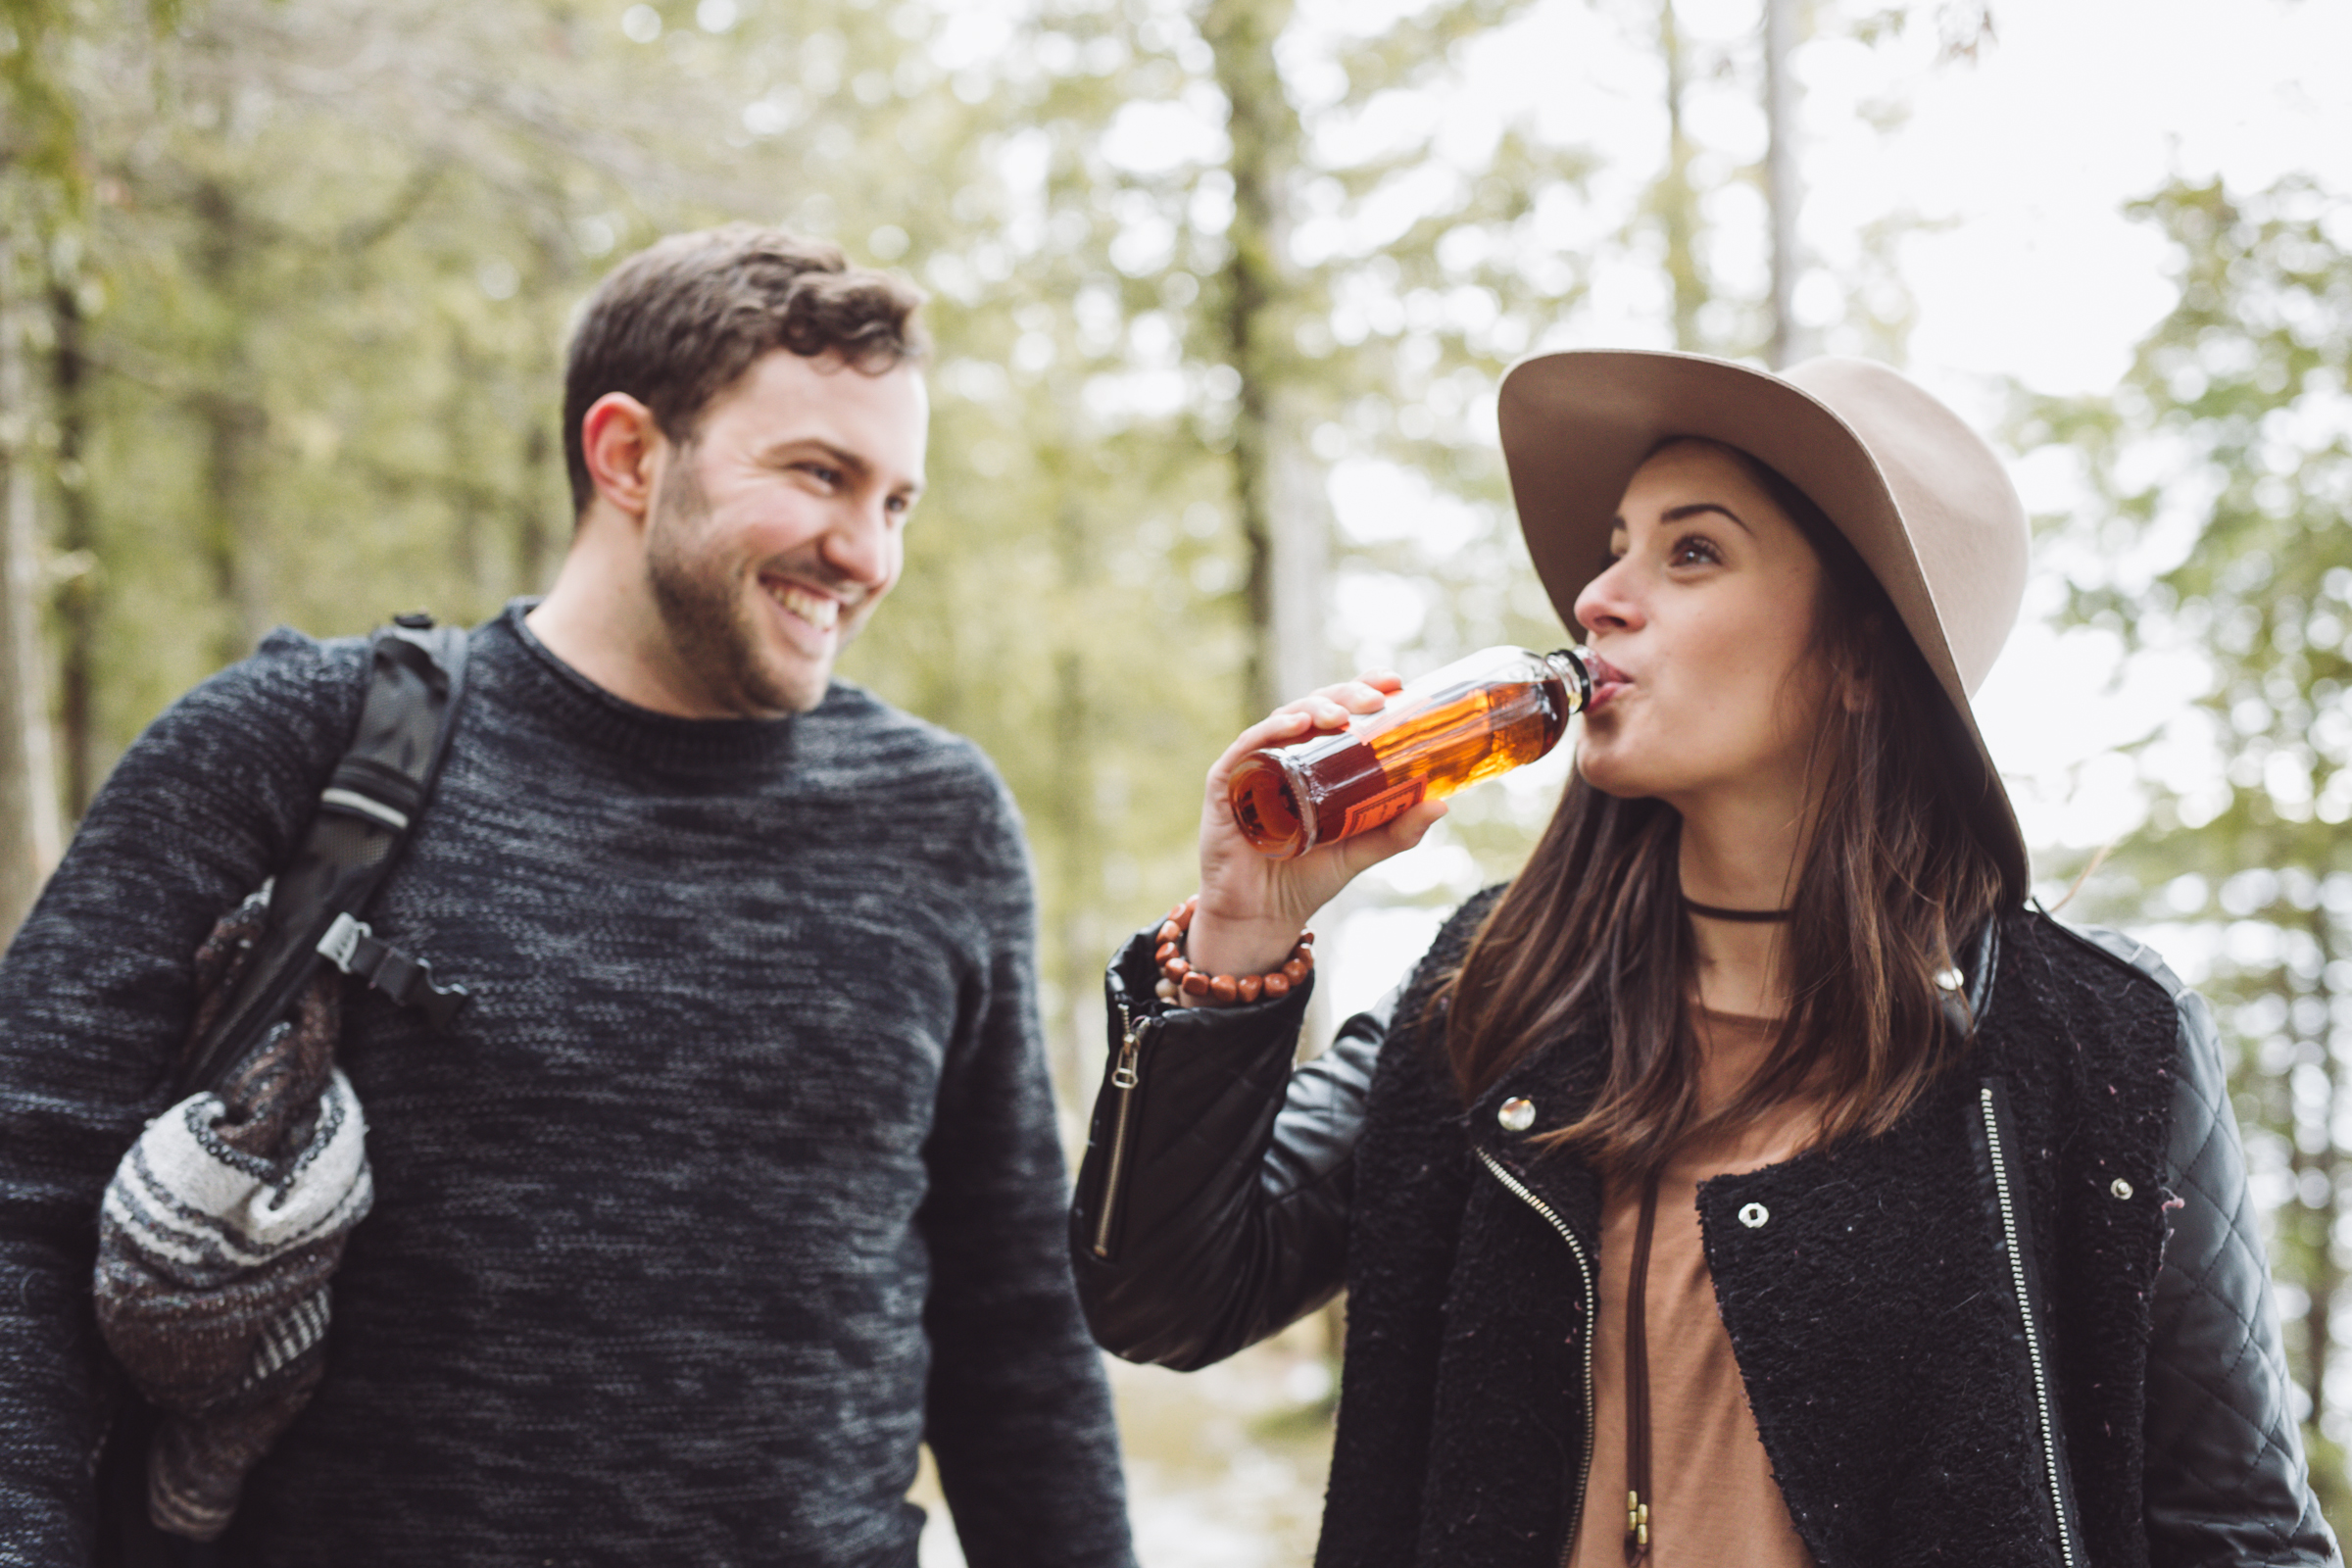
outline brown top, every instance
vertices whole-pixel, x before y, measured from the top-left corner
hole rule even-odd
[[[1695,1205],[1697,1184],[1715,1175],[1747,1171],[1790,1157],[1813,1132],[1818,1107],[1803,1101],[1787,1102],[1736,1132],[1685,1148],[1662,1172],[1644,1297],[1651,1432],[1650,1568],[1810,1568],[1813,1562],[1794,1530],[1762,1446],[1730,1342],[1717,1310]],[[1625,1568],[1627,1436],[1626,1338],[1629,1280],[1641,1206],[1642,1183],[1605,1176],[1599,1257],[1599,1317],[1593,1345],[1594,1444],[1572,1568]],[[1769,1051],[1777,1021],[1701,1010],[1695,1016],[1702,1054],[1701,1102],[1711,1108],[1734,1095]]]

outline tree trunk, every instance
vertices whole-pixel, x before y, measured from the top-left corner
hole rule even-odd
[[[1666,105],[1669,129],[1666,166],[1655,194],[1655,208],[1665,242],[1665,268],[1671,283],[1675,348],[1690,353],[1703,348],[1697,317],[1710,292],[1697,255],[1698,208],[1690,173],[1694,150],[1685,125],[1684,110],[1690,73],[1673,0],[1659,0],[1659,46],[1666,73]]]
[[[199,227],[197,269],[229,325],[211,372],[212,384],[195,399],[195,413],[203,428],[202,551],[221,613],[212,652],[217,665],[230,664],[251,652],[269,625],[269,600],[251,545],[261,444],[266,433],[266,416],[246,390],[256,381],[246,368],[240,336],[240,271],[249,254],[242,218],[231,190],[216,179],[199,184],[194,202]]]
[[[4,517],[0,517],[0,936],[14,935],[61,854],[62,833],[55,789],[53,742],[42,642],[40,599],[46,562],[37,510],[38,487],[34,457],[38,421],[27,364],[25,299],[29,290],[20,285],[24,264],[17,245],[0,238],[0,423],[5,429]]]
[[[2318,1023],[2312,1043],[2325,1084],[2324,1120],[2316,1148],[2308,1157],[2308,1168],[2319,1176],[2327,1197],[2314,1217],[2312,1255],[2304,1328],[2311,1409],[2309,1424],[2316,1431],[2322,1426],[2332,1348],[2332,1304],[2345,1277],[2334,1236],[2345,1204],[2340,1173],[2340,1151],[2334,1131],[2346,1114],[2344,1075],[2334,1049],[2335,989],[2330,979],[2335,951],[2331,918],[2323,899],[2309,913],[2309,927],[2318,949],[2318,972],[2311,988]]]
[[[1055,726],[1053,744],[1056,760],[1054,771],[1056,855],[1054,900],[1060,910],[1058,939],[1040,965],[1054,980],[1060,1004],[1045,1022],[1050,1064],[1065,1104],[1091,1104],[1089,1065],[1101,1061],[1101,965],[1108,947],[1101,928],[1102,837],[1097,811],[1095,735],[1085,653],[1078,647],[1066,647],[1054,657]]]
[[[551,585],[561,557],[548,517],[550,466],[555,455],[554,442],[543,420],[532,424],[523,443],[523,472],[515,517],[515,563],[522,594],[543,595]]]
[[[72,278],[55,280],[50,296],[55,340],[52,379],[57,428],[58,549],[63,572],[55,602],[59,635],[59,717],[62,730],[63,801],[65,812],[76,821],[85,812],[97,787],[98,758],[96,692],[102,582],[99,576],[95,520],[87,487],[86,459],[89,416],[86,396],[87,364],[83,313]]]
[[[1060,1004],[1045,1021],[1050,1062],[1066,1104],[1090,1105],[1102,1059],[1100,968],[1108,950],[1102,867],[1107,852],[1099,789],[1102,723],[1095,701],[1087,639],[1081,634],[1068,637],[1054,653],[1052,792],[1046,805],[1054,819],[1047,840],[1054,848],[1045,868],[1053,877],[1051,906],[1059,909],[1058,929],[1041,956],[1040,969],[1053,983]],[[1081,602],[1101,575],[1097,532],[1088,510],[1073,496],[1057,508],[1053,536],[1057,594],[1066,605]]]
[[[1801,266],[1798,232],[1801,192],[1798,179],[1796,91],[1788,60],[1797,39],[1796,0],[1763,0],[1764,105],[1769,137],[1765,183],[1771,229],[1771,303],[1772,332],[1767,358],[1774,368],[1782,368],[1805,357],[1808,351],[1794,314],[1793,296]]]
[[[1246,684],[1247,721],[1326,682],[1331,671],[1327,635],[1329,506],[1323,473],[1306,447],[1303,388],[1298,382],[1293,317],[1298,293],[1288,258],[1293,176],[1299,164],[1303,134],[1281,79],[1275,48],[1293,13],[1289,0],[1212,0],[1200,24],[1226,99],[1235,212],[1228,237],[1224,324],[1228,362],[1240,376],[1234,453],[1236,497],[1247,548],[1246,603],[1252,635]],[[1326,990],[1317,989],[1299,1034],[1302,1054],[1322,1050],[1335,1026]],[[1345,892],[1322,911],[1327,933],[1343,922],[1350,902]]]
[[[1274,50],[1292,12],[1289,3],[1212,0],[1200,24],[1213,53],[1217,80],[1230,105],[1228,126],[1235,212],[1228,237],[1223,324],[1227,360],[1240,377],[1234,452],[1235,490],[1247,550],[1246,606],[1252,633],[1247,683],[1248,716],[1253,717],[1324,681],[1328,664],[1325,643],[1328,533],[1322,474],[1304,449],[1298,401],[1292,374],[1295,353],[1285,334],[1294,301],[1287,249],[1291,218],[1290,190],[1303,133],[1280,78]]]

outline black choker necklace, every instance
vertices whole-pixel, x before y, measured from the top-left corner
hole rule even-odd
[[[1767,923],[1788,920],[1792,914],[1792,908],[1771,909],[1767,910],[1727,908],[1703,904],[1691,899],[1687,894],[1682,896],[1682,904],[1689,912],[1719,920],[1747,923]]]

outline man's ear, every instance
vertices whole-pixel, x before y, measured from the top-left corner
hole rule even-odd
[[[627,393],[607,393],[592,404],[582,418],[582,448],[586,466],[599,495],[621,513],[642,518],[652,501],[656,454],[665,443],[650,409]]]

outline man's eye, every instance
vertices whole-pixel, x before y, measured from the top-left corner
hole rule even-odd
[[[808,464],[803,466],[803,470],[820,483],[829,487],[838,487],[842,481],[841,470],[819,464]]]

